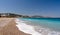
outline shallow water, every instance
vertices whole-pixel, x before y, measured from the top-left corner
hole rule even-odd
[[[22,20],[30,22],[29,24],[38,26],[39,25],[44,27],[49,28],[53,30],[60,31],[60,18],[19,18]]]
[[[23,21],[24,24],[28,24],[26,26],[30,25],[29,26],[29,27],[33,27],[35,31],[43,34],[44,35],[60,35],[60,18],[17,18],[22,21]],[[22,26],[24,25],[19,24]],[[28,28],[26,27],[25,27],[26,29]],[[20,23],[21,23],[21,22],[20,21]],[[32,29],[31,28],[31,30],[32,30]],[[30,30],[29,29],[29,31],[30,31]]]

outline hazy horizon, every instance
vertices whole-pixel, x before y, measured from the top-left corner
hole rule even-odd
[[[55,17],[60,17],[60,0],[0,0],[0,13],[13,13],[25,15],[38,15],[42,16]]]

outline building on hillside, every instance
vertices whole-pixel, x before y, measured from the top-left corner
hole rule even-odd
[[[15,14],[9,13],[0,13],[0,17],[21,17],[22,15]]]

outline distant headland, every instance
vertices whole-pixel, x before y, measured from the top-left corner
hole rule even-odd
[[[32,16],[25,15],[21,15],[13,13],[0,13],[0,17],[9,17],[9,18],[13,17],[18,18],[20,17],[25,18],[51,18],[49,17],[40,16],[36,15]]]

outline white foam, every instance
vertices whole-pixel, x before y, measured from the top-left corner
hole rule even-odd
[[[24,21],[18,19],[15,20],[16,22],[18,24],[16,25],[19,30],[25,33],[27,33],[27,34],[32,34],[32,35],[42,35],[42,33],[40,33],[34,30],[34,26],[28,25]],[[50,31],[47,35],[60,35],[60,32],[56,32],[56,31],[50,31],[51,30],[45,29],[44,28],[42,29],[41,27],[39,31],[42,31],[42,30],[46,32],[45,30],[47,30]],[[44,29],[44,30],[43,29]]]
[[[14,20],[16,21],[17,25],[16,25],[20,31],[21,31],[28,34],[36,35],[40,35],[42,34],[34,30],[34,27],[30,25],[25,24],[24,21],[22,21],[18,19]]]
[[[60,32],[53,31],[48,34],[49,35],[60,35]]]

